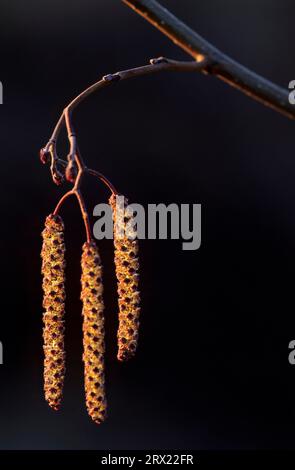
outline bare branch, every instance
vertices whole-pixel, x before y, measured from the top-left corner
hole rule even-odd
[[[72,120],[72,112],[83,100],[97,90],[103,88],[119,81],[134,78],[161,71],[200,71],[210,63],[207,59],[199,62],[180,62],[161,57],[156,59],[151,59],[150,64],[144,66],[126,70],[106,75],[100,80],[89,87],[72,100],[64,110],[57,123],[50,139],[46,145],[40,152],[40,159],[43,164],[50,162],[53,181],[57,184],[62,183],[63,176],[58,170],[57,166],[58,164],[65,169],[65,175],[67,180],[75,185],[72,189],[62,196],[55,209],[54,214],[58,214],[63,204],[71,195],[75,195],[78,201],[85,226],[87,239],[89,242],[91,239],[91,233],[88,212],[80,189],[82,180],[85,172],[101,180],[110,190],[114,194],[119,194],[112,183],[101,173],[95,170],[86,167],[78,148],[76,135],[74,131]],[[56,144],[61,128],[64,123],[66,125],[70,149],[66,162],[58,157],[56,151]]]
[[[75,136],[71,122],[71,115],[74,109],[86,98],[94,92],[100,89],[122,80],[139,77],[163,71],[192,71],[200,71],[205,67],[209,65],[209,60],[205,60],[197,62],[192,61],[188,62],[176,61],[162,57],[150,60],[150,64],[117,72],[113,74],[106,75],[101,79],[86,89],[70,102],[60,117],[56,125],[52,135],[48,143],[45,147],[45,150],[53,144],[55,145],[62,126],[65,119],[67,128],[69,141],[70,141],[70,154],[71,156],[75,149],[75,139],[72,138]]]
[[[99,172],[93,169],[84,166],[84,172],[89,174],[95,177],[100,180],[108,187],[112,194],[117,195],[119,194],[115,187],[106,177],[106,176]],[[64,168],[66,168],[68,164],[68,161],[63,160],[59,158],[58,157],[57,162],[57,163],[61,165]]]
[[[53,181],[59,185],[62,179],[56,177],[57,171],[57,164],[60,163],[62,167],[66,168],[65,174],[66,178],[69,182],[76,183],[73,192],[79,189],[80,182],[76,189],[77,183],[84,173],[88,173],[98,178],[110,189],[112,193],[117,193],[114,187],[106,177],[97,171],[87,168],[84,163],[78,149],[77,141],[72,122],[72,115],[73,111],[80,103],[94,92],[119,81],[135,78],[163,71],[186,71],[190,72],[201,71],[210,65],[210,60],[206,59],[199,61],[182,62],[169,59],[162,57],[150,60],[150,64],[135,68],[125,70],[103,76],[102,79],[90,86],[70,102],[61,115],[48,142],[40,152],[40,158],[43,164],[51,160],[52,174]],[[64,123],[66,125],[70,149],[67,159],[67,163],[58,158],[56,151],[56,144],[61,129]],[[79,171],[77,175],[75,174],[75,163]]]
[[[206,71],[233,86],[252,98],[290,118],[295,120],[295,106],[290,103],[288,97],[288,91],[276,85],[270,81],[260,76],[232,59],[216,48],[163,7],[156,0],[121,0],[126,4],[136,11],[154,26],[167,36],[177,45],[183,49],[198,61],[206,58],[210,60],[211,64],[206,69]]]

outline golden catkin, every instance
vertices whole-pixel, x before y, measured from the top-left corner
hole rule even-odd
[[[84,351],[83,355],[84,367],[86,404],[88,412],[93,421],[98,424],[104,421],[106,414],[105,380],[104,365],[105,342],[104,335],[104,316],[103,312],[104,308],[103,298],[102,269],[99,253],[96,245],[93,240],[92,242],[88,242],[83,245],[81,262],[82,270],[81,285],[82,283],[81,299],[83,303],[83,341]]]
[[[119,311],[118,346],[118,352],[117,356],[118,360],[123,361],[127,360],[134,355],[137,347],[139,323],[140,305],[140,294],[138,289],[139,277],[138,244],[138,240],[128,238],[125,232],[126,225],[131,219],[132,215],[125,213],[124,217],[118,217],[116,213],[116,196],[112,195],[109,201],[113,211],[114,230],[115,266],[117,279]],[[124,197],[124,204],[126,208],[128,202]],[[123,237],[120,236],[122,231]]]
[[[42,260],[43,288],[44,293],[43,304],[45,311],[43,315],[44,363],[44,385],[45,397],[48,403],[53,409],[57,410],[61,402],[65,370],[64,331],[65,295],[65,265],[64,225],[60,216],[50,214],[46,219],[45,228],[42,233],[43,241],[41,254]]]

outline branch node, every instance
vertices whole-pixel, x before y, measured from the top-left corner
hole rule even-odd
[[[102,77],[102,80],[106,82],[116,82],[120,80],[121,78],[119,74],[117,73],[115,74],[108,74]]]
[[[73,183],[75,183],[78,172],[76,163],[72,160],[70,160],[66,168],[65,175],[67,181]]]
[[[216,71],[216,70],[219,65],[219,63],[215,60],[211,59],[207,59],[208,62],[203,69],[203,71],[205,74],[212,75],[217,72]]]
[[[156,58],[150,59],[150,64],[153,65],[157,65],[163,63],[169,63],[169,60],[167,58],[163,57],[160,57]]]

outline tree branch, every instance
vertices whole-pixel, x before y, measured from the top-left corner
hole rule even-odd
[[[195,62],[191,61],[187,62],[173,60],[162,57],[150,60],[150,64],[117,72],[112,74],[105,75],[102,79],[90,86],[71,101],[64,110],[57,123],[48,143],[44,148],[46,150],[53,144],[55,144],[65,119],[70,145],[70,157],[73,153],[73,147],[75,150],[75,134],[72,127],[71,120],[71,115],[74,109],[85,99],[94,92],[119,81],[143,76],[156,73],[162,71],[177,71],[181,72],[188,71],[200,71],[205,67],[209,65],[209,60]]]
[[[232,59],[216,48],[163,7],[156,0],[121,0],[142,16],[154,26],[167,36],[177,45],[198,61],[202,60],[205,58],[209,59],[211,63],[204,71],[213,75],[233,86],[252,98],[288,117],[295,120],[295,106],[289,102],[289,92],[255,73]]]
[[[80,103],[94,92],[119,81],[140,77],[162,71],[169,71],[190,72],[201,71],[205,68],[210,65],[210,59],[206,59],[198,61],[191,61],[187,62],[171,60],[163,57],[150,60],[150,64],[134,68],[121,71],[103,76],[101,80],[98,81],[86,89],[70,102],[61,115],[47,144],[40,151],[40,158],[42,163],[46,163],[51,162],[51,172],[53,181],[59,185],[64,181],[63,175],[58,169],[58,164],[66,168],[65,175],[67,180],[74,183],[77,177],[76,173],[75,162],[79,170],[78,176],[83,173],[88,173],[100,179],[113,193],[117,193],[114,187],[105,176],[98,172],[86,167],[78,150],[77,145],[77,141],[72,122],[72,114],[74,110]],[[64,123],[66,126],[70,148],[66,163],[57,156],[56,145],[59,134]]]

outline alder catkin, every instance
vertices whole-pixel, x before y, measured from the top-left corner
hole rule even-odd
[[[138,289],[139,277],[138,244],[138,239],[129,239],[125,232],[126,225],[131,221],[132,215],[127,213],[122,217],[117,214],[116,201],[116,196],[112,195],[109,201],[113,211],[114,231],[115,265],[117,280],[119,312],[118,343],[118,349],[117,358],[121,361],[125,361],[134,356],[137,347],[138,337],[140,306],[140,294]],[[124,197],[124,208],[129,203]]]
[[[51,214],[46,218],[45,227],[42,233],[43,241],[41,254],[42,260],[43,288],[44,293],[43,302],[43,306],[45,310],[43,314],[44,364],[44,385],[45,397],[48,403],[53,409],[57,410],[61,402],[65,371],[64,330],[65,296],[65,262],[64,227],[63,222],[60,216]]]
[[[102,269],[99,253],[94,241],[83,244],[81,263],[82,269],[81,285],[82,283],[81,299],[83,303],[83,343],[84,351],[83,356],[86,404],[88,412],[93,421],[98,424],[104,421],[106,414],[105,380],[104,365],[105,342],[104,335],[104,316],[103,312],[104,308],[103,298]]]

